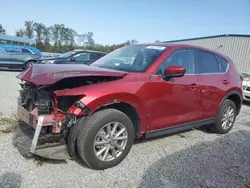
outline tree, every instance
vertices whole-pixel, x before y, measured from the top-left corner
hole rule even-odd
[[[25,35],[25,31],[22,29],[18,29],[17,31],[16,29],[16,34],[15,35],[19,37],[24,37]]]
[[[43,29],[43,33],[44,43],[45,45],[50,43],[51,39],[51,28],[49,27],[45,27],[45,25]]]
[[[138,41],[134,39],[132,40],[127,40],[127,42],[125,42],[125,45],[130,45],[138,43]]]
[[[134,39],[130,41],[131,44],[135,44],[139,42],[138,41]]]
[[[6,31],[2,25],[0,23],[0,34],[1,34],[5,35],[6,33]]]
[[[95,33],[90,32],[79,34],[73,29],[68,27],[63,24],[55,24],[51,26],[47,26],[42,23],[31,21],[24,21],[24,26],[26,27],[16,30],[16,36],[23,37],[35,38],[37,42],[37,46],[41,51],[62,53],[68,51],[79,48],[83,49],[87,49],[106,52],[110,52],[118,48],[128,45],[137,43],[138,41],[134,39],[121,44],[106,45],[96,44],[93,37]]]
[[[160,43],[160,41],[158,40],[156,40],[155,43]]]
[[[34,36],[34,21],[25,21],[25,36],[27,36],[29,38],[33,38]]]
[[[54,46],[57,46],[59,42],[60,28],[61,28],[60,24],[53,24],[55,25],[51,26],[52,35],[53,37],[52,38],[54,42]]]
[[[94,36],[93,32],[88,32],[84,35],[86,36],[86,40],[85,44],[89,47],[93,47],[95,42],[94,43],[93,34]]]
[[[45,25],[41,23],[36,23],[36,21],[33,25],[34,30],[36,33],[36,39],[37,43],[42,43],[43,41],[43,35],[45,27]]]
[[[77,34],[76,38],[78,39],[76,39],[79,46],[83,46],[85,44],[86,36],[85,34]]]

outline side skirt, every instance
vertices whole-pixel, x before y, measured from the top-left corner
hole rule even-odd
[[[149,138],[158,137],[169,135],[175,133],[181,132],[195,128],[196,128],[207,125],[214,124],[216,122],[216,118],[211,118],[200,121],[192,122],[193,123],[184,124],[168,128],[161,129],[157,130],[149,131],[151,132],[146,133],[145,138]]]

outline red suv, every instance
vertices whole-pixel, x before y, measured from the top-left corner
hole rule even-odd
[[[145,138],[165,135],[207,125],[215,132],[221,134],[228,133],[234,125],[235,119],[240,111],[242,103],[242,80],[233,63],[228,57],[213,51],[195,46],[159,43],[155,44],[138,44],[123,47],[112,52],[98,60],[89,66],[85,65],[33,65],[17,76],[23,81],[18,102],[18,114],[23,123],[17,128],[15,136],[16,140],[15,144],[24,155],[28,156],[30,153],[49,158],[58,159],[63,159],[68,156],[72,157],[79,156],[86,165],[94,169],[104,169],[112,167],[121,162],[128,154],[135,139],[145,137]],[[20,133],[25,134],[31,134],[29,144],[23,142],[24,135],[20,137]],[[26,126],[32,127],[33,132],[23,128]]]

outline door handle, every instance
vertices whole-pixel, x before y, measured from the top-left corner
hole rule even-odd
[[[227,85],[227,84],[231,83],[227,80],[223,80],[223,84]]]
[[[196,89],[198,86],[194,83],[189,86],[190,90],[196,90]]]

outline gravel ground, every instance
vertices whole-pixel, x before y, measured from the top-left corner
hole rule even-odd
[[[19,81],[16,77],[16,75],[20,73],[20,71],[14,71],[16,70],[9,71],[11,70],[5,71],[2,68],[0,71],[0,117],[1,115],[5,116],[9,116],[16,112],[16,105],[18,93],[19,85],[18,86]]]
[[[153,187],[182,188],[191,187],[218,188],[222,187],[233,188],[239,187],[246,188],[250,188],[250,116],[250,105],[244,105],[241,113],[238,117],[235,125],[231,132],[226,135],[211,134],[201,130],[194,130],[175,135],[134,144],[127,158],[120,164],[113,168],[102,171],[95,171],[82,166],[80,162],[72,161],[68,160],[65,162],[45,161],[40,167],[33,159],[28,160],[24,159],[12,145],[11,140],[12,134],[0,134],[0,187],[23,187],[27,188],[32,187],[84,187],[88,188],[105,187],[147,187],[145,188]],[[2,105],[4,100],[10,109],[15,109],[15,98],[17,91],[11,87],[17,85],[17,81],[13,78],[6,78],[9,76],[15,76],[18,72],[1,72],[0,77],[1,86],[6,85],[7,89],[1,89],[0,96]],[[11,103],[7,99],[14,100]],[[7,79],[4,83],[3,78]],[[10,110],[9,114],[13,113]]]

